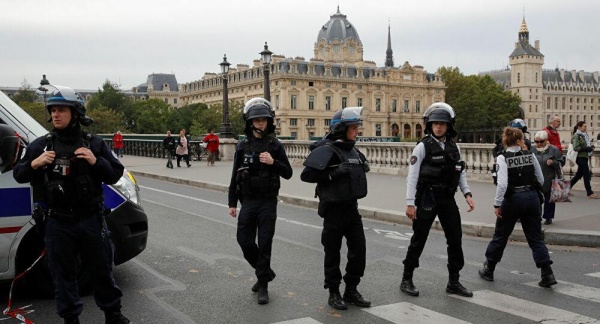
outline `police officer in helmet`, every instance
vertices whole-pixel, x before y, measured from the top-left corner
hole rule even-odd
[[[369,166],[364,155],[355,146],[356,140],[362,121],[360,117],[363,107],[352,107],[336,112],[333,116],[331,123],[331,131],[320,141],[314,144],[313,149],[304,163],[305,168],[301,175],[301,180],[310,183],[317,183],[316,194],[319,198],[318,214],[324,218],[321,240],[325,251],[324,266],[325,277],[324,288],[329,290],[328,304],[335,309],[342,310],[347,309],[347,303],[351,303],[361,307],[369,307],[371,302],[363,298],[356,288],[364,274],[366,262],[366,244],[362,221],[358,211],[358,200],[367,195],[367,183],[366,174],[369,170]],[[345,274],[342,278],[340,267],[340,250],[344,236],[348,247],[348,261]],[[345,291],[342,298],[339,288],[343,278],[345,284]]]
[[[261,98],[255,98],[248,101],[243,109],[243,116],[245,123],[245,131],[246,138],[238,143],[234,157],[234,162],[228,197],[229,214],[233,217],[237,216],[236,206],[239,199],[242,206],[238,217],[237,240],[242,250],[244,257],[255,270],[257,281],[251,290],[258,293],[257,300],[260,305],[269,303],[268,288],[268,283],[275,278],[275,273],[271,267],[271,252],[277,214],[277,198],[280,187],[280,177],[291,179],[293,172],[283,146],[279,140],[275,138],[274,111],[269,101]]]
[[[423,117],[426,124],[426,136],[415,148],[412,153],[407,179],[406,214],[413,222],[413,234],[404,262],[404,270],[400,290],[406,294],[412,296],[418,296],[419,292],[414,285],[413,280],[414,269],[419,267],[419,258],[424,248],[432,223],[437,216],[443,228],[447,243],[449,280],[446,288],[446,292],[472,298],[473,293],[461,285],[459,281],[459,271],[464,267],[464,257],[462,247],[462,233],[460,213],[455,200],[455,193],[458,186],[464,196],[469,207],[468,212],[472,211],[475,206],[464,172],[465,164],[461,159],[460,149],[453,139],[458,135],[454,125],[455,113],[451,106],[445,103],[438,102],[431,105],[424,113]]]
[[[71,88],[47,85],[47,90],[50,94],[46,106],[51,118],[53,129],[50,133],[35,140],[29,145],[24,156],[15,167],[13,175],[17,182],[24,183],[30,182],[33,190],[34,203],[42,207],[46,216],[45,233],[45,241],[49,267],[55,287],[55,296],[58,315],[63,318],[65,323],[79,323],[78,315],[83,311],[83,305],[78,295],[76,276],[78,267],[76,260],[81,257],[82,266],[90,269],[93,276],[95,303],[104,311],[106,323],[127,323],[131,322],[120,313],[122,293],[113,278],[113,256],[114,250],[104,218],[104,213],[102,183],[113,184],[119,180],[125,168],[115,157],[103,139],[83,131],[79,125],[89,126],[93,121],[86,113],[83,97]]]
[[[488,281],[494,281],[494,272],[496,264],[500,262],[509,237],[518,219],[521,221],[524,233],[531,249],[536,266],[541,269],[541,280],[537,285],[547,288],[557,284],[551,266],[552,262],[542,236],[541,225],[541,218],[543,198],[541,191],[544,177],[537,158],[529,151],[524,148],[524,133],[517,128],[505,127],[502,139],[505,149],[504,153],[498,156],[497,161],[499,166],[498,173],[498,181],[494,205],[494,213],[497,219],[494,235],[488,246],[485,254],[486,260],[479,272],[480,277]]]

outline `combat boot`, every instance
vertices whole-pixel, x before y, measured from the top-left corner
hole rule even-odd
[[[78,316],[70,316],[72,317],[67,317],[62,320],[64,320],[64,324],[80,324],[80,322]]]
[[[541,280],[538,284],[539,286],[547,288],[551,287],[553,285],[557,284],[557,282],[554,275],[550,265],[546,265],[548,266],[543,266],[541,270]]]
[[[360,293],[357,290],[356,286],[346,286],[345,292],[344,293],[343,298],[346,303],[351,303],[357,305],[355,306],[364,307],[370,307],[371,305],[371,301],[364,299]]]
[[[254,292],[258,292],[260,285],[259,281],[258,281],[252,286],[251,291]],[[271,280],[274,280],[276,276],[276,274],[272,269],[270,270],[271,274]]]
[[[485,261],[483,265],[483,268],[478,271],[479,274],[481,278],[487,281],[494,281],[494,277],[495,263],[489,262],[490,261]]]
[[[405,268],[403,273],[402,282],[401,280],[400,290],[406,294],[410,296],[415,296],[415,297],[419,296],[419,290],[417,290],[413,283],[413,273],[414,269],[407,269]]]
[[[258,304],[265,304],[269,303],[268,286],[268,282],[259,282],[258,293],[257,300]]]
[[[451,294],[455,294],[466,297],[473,297],[473,293],[460,284],[459,280],[459,276],[457,272],[456,274],[450,274],[449,279],[449,281],[446,288],[446,292]]]
[[[119,310],[115,311],[105,311],[105,324],[128,324],[132,322],[124,316],[123,316]]]
[[[328,301],[328,304],[335,309],[340,310],[347,310],[347,305],[343,298],[342,297],[339,291],[339,287],[334,287],[336,288],[329,288],[330,293]]]

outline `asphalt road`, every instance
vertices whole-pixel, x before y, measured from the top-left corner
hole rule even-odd
[[[466,264],[461,274],[461,282],[476,293],[474,298],[464,299],[450,296],[444,292],[447,280],[445,240],[442,233],[433,231],[421,259],[421,267],[415,271],[415,283],[422,295],[417,298],[407,296],[399,291],[402,263],[412,231],[409,227],[365,219],[364,224],[367,241],[367,269],[359,290],[373,302],[373,307],[366,309],[351,306],[348,311],[335,311],[327,305],[327,291],[323,289],[323,254],[320,238],[322,222],[314,210],[280,203],[272,260],[277,277],[269,287],[271,303],[259,306],[250,288],[256,281],[252,268],[245,262],[236,240],[236,220],[227,214],[225,193],[138,177],[142,192],[143,205],[149,217],[149,237],[147,249],[135,259],[115,268],[115,279],[124,292],[123,313],[135,323],[342,323],[489,323],[493,322],[514,323],[600,323],[600,249],[550,246],[558,283],[552,290],[537,287],[539,275],[526,244],[512,243],[506,249],[503,262],[499,264],[495,273],[496,281],[491,283],[480,279],[476,272],[484,259],[487,239],[464,237],[463,242]],[[62,323],[54,311],[54,301],[19,294],[13,302],[15,307],[31,304],[32,313],[27,316],[37,323]],[[82,323],[103,323],[103,316],[90,295],[84,298],[85,308],[81,317]],[[1,292],[4,306],[7,292],[6,287]],[[2,323],[19,323],[11,319]]]

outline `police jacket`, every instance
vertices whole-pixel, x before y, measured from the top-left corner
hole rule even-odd
[[[365,157],[355,146],[355,142],[351,142],[328,140],[322,140],[314,144],[314,149],[309,155],[304,163],[305,168],[301,175],[301,181],[312,183],[317,183],[316,194],[322,203],[353,201],[365,197],[368,191],[367,184],[366,173],[370,169]],[[336,178],[331,177],[330,172],[340,164],[346,162],[351,163],[351,171]]]
[[[507,148],[505,153],[497,157],[497,163],[499,167],[498,172],[498,183],[497,185],[494,206],[501,206],[504,199],[507,195],[514,193],[515,188],[520,187],[532,186],[535,191],[542,186],[544,179],[541,168],[537,159],[530,151],[522,151],[519,146],[512,146]]]
[[[238,143],[234,157],[234,161],[233,170],[230,183],[228,197],[228,206],[231,208],[236,207],[238,200],[242,201],[243,197],[261,198],[277,196],[279,192],[280,184],[280,177],[291,179],[293,172],[284,148],[280,141],[273,136],[268,135],[260,138],[252,137],[248,137]],[[273,165],[268,165],[260,162],[259,155],[263,152],[269,152],[274,160]]]
[[[163,148],[169,151],[175,151],[177,145],[174,138],[171,136],[167,136],[163,141]]]
[[[60,210],[67,213],[79,210],[98,208],[103,201],[102,184],[115,184],[123,174],[124,168],[120,162],[113,154],[102,138],[81,131],[78,126],[72,129],[54,131],[33,141],[28,147],[24,156],[14,168],[13,176],[17,182],[22,183],[30,182],[33,190],[34,201],[42,203],[48,207]],[[34,170],[31,165],[32,161],[41,155],[47,149],[56,152],[54,162],[47,166]],[[74,151],[81,146],[88,146],[96,158],[96,164],[90,165],[86,160],[74,157]]]
[[[453,193],[458,186],[463,194],[471,193],[468,185],[464,171],[464,165],[461,161],[460,150],[459,145],[449,138],[444,141],[440,141],[433,137],[428,135],[414,148],[411,156],[407,180],[407,189],[406,202],[408,206],[415,206],[415,202],[417,193],[417,188],[430,187],[436,185],[441,185],[443,190],[450,189]]]

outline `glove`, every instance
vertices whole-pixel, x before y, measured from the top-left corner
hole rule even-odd
[[[343,175],[348,173],[351,171],[352,167],[352,163],[348,162],[343,162],[329,172],[330,179],[336,179]]]
[[[370,170],[370,166],[368,162],[366,161],[365,161],[362,166],[363,167],[363,171],[366,173],[368,173]]]

